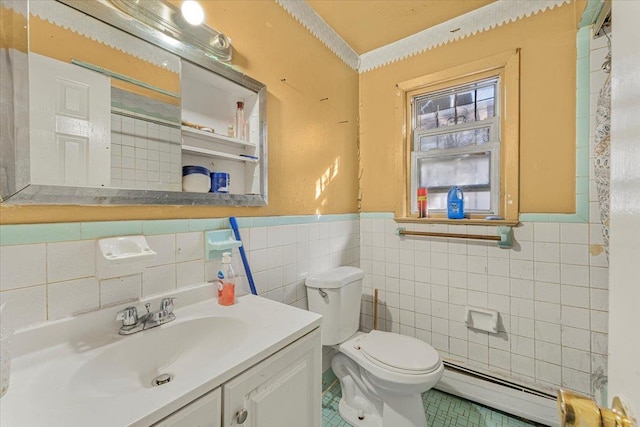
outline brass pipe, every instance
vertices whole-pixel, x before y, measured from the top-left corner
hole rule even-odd
[[[475,235],[469,234],[449,233],[429,232],[407,231],[403,230],[399,230],[398,233],[399,235],[426,236],[433,237],[452,238],[473,239],[478,240],[501,241],[501,236]]]

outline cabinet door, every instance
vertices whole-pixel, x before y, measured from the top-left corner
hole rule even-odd
[[[111,92],[110,79],[96,72],[91,71],[38,54],[30,53],[29,58],[30,133],[31,181],[36,184],[101,187],[110,186],[111,161],[110,139],[111,117]]]
[[[221,389],[217,388],[192,402],[170,415],[153,426],[154,427],[220,427],[221,417]]]
[[[321,347],[319,330],[317,329],[237,377],[223,386],[224,401],[223,422],[224,427],[238,426],[251,427],[321,427]]]

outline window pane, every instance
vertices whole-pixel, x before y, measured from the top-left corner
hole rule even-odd
[[[418,159],[418,177],[419,187],[450,187],[455,185],[462,186],[490,186],[490,164],[491,152],[481,153],[447,157],[430,157]]]
[[[476,191],[464,190],[464,207],[466,212],[475,211],[491,211],[491,195],[489,190],[484,190]],[[428,207],[429,211],[438,210],[446,211],[447,197],[447,192],[440,192],[430,191],[428,197]]]
[[[476,96],[478,101],[484,100],[491,99],[495,98],[495,83],[488,86],[480,87],[478,88]]]
[[[486,144],[490,141],[490,127],[485,128],[475,129],[438,135],[424,136],[419,138],[419,147],[420,151],[426,151],[455,148],[460,148],[470,146]]]
[[[457,121],[456,110],[455,106],[444,110],[440,110],[437,115],[438,119],[438,127],[442,127],[451,126],[459,123]]]
[[[415,129],[432,129],[488,119],[495,116],[494,106],[497,80],[491,80],[465,86],[452,90],[423,95],[415,98]]]
[[[486,118],[491,118],[495,116],[494,105],[494,99],[489,99],[487,100],[478,101],[477,106],[476,113],[478,121],[488,119]]]

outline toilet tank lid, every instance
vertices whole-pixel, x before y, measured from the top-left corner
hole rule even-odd
[[[311,275],[306,278],[305,283],[307,287],[316,288],[339,288],[354,281],[362,279],[364,276],[364,272],[361,268],[347,266],[343,266]]]

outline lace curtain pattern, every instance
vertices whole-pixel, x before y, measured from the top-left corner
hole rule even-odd
[[[596,118],[596,123],[594,151],[594,164],[598,201],[600,209],[600,217],[602,225],[602,233],[607,259],[609,256],[609,212],[610,194],[609,190],[610,184],[610,124],[611,102],[611,93],[610,76],[608,76],[605,83],[600,92],[597,103]]]

